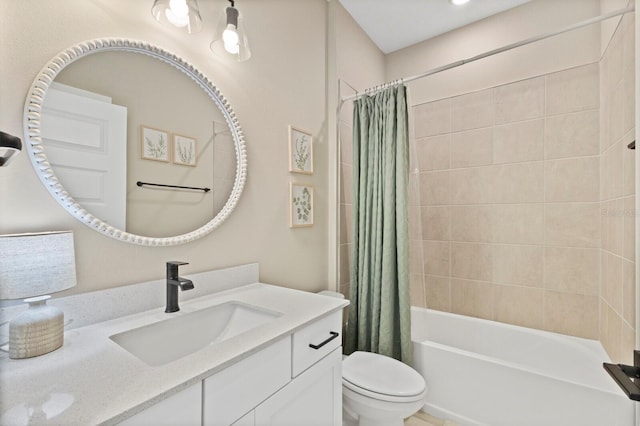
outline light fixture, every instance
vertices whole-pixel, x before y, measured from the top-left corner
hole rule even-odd
[[[4,132],[0,132],[0,167],[3,166],[8,165],[10,161],[14,156],[20,152],[22,148],[22,144],[21,139],[17,137]]]
[[[243,18],[235,7],[235,0],[228,0],[232,6],[226,8],[224,12],[221,16],[215,31],[213,40],[210,45],[212,51],[220,56],[232,58],[238,61],[244,61],[249,59],[251,55],[249,45],[244,26]]]
[[[452,4],[456,6],[460,6],[465,4],[469,2],[471,0],[449,0],[451,4]]]
[[[0,299],[22,299],[29,304],[28,309],[9,322],[9,357],[15,359],[35,357],[55,350],[62,346],[64,337],[63,322],[63,312],[57,308],[46,304],[46,300],[50,298],[49,294],[76,286],[75,259],[72,231],[54,232],[0,235]]]
[[[155,0],[151,10],[152,14],[157,21],[165,24],[184,29],[190,34],[198,32],[202,29],[202,21],[198,7],[197,0]]]

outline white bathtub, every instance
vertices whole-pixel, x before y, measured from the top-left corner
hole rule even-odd
[[[456,421],[462,425],[513,426],[632,426],[634,422],[634,403],[627,398],[603,369],[602,362],[610,362],[600,342],[416,307],[412,307],[412,339],[414,343],[414,366],[425,378],[428,387],[425,410],[431,414]]]

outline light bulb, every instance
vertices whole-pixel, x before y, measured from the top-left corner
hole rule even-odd
[[[454,5],[458,6],[466,4],[470,0],[450,0],[450,2]]]
[[[229,23],[223,32],[222,37],[225,49],[228,52],[232,54],[237,54],[239,51],[239,38],[238,34],[234,25]]]
[[[168,9],[166,9],[165,14],[168,21],[172,24],[177,27],[184,27],[188,25],[189,21],[188,15],[189,13],[189,8],[185,0],[170,0]]]

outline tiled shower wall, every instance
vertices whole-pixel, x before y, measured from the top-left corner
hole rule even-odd
[[[601,242],[599,192],[599,69],[596,63],[415,107],[415,135],[420,169],[421,206],[424,265],[425,300],[413,303],[441,310],[590,338],[598,338],[599,250]]]
[[[594,339],[601,339],[614,360],[627,359],[633,348],[635,299],[634,292],[634,186],[633,152],[625,148],[633,134],[633,17],[626,17],[600,63],[595,63],[414,107],[414,132],[420,177],[420,213],[424,280],[412,279],[412,304],[446,311]]]
[[[599,338],[614,361],[633,364],[632,356],[635,342],[635,158],[635,151],[627,149],[627,144],[635,139],[635,112],[634,15],[627,15],[618,27],[600,62],[600,83],[601,101],[600,130],[601,200],[602,204],[601,215],[602,244],[601,249],[600,326]]]

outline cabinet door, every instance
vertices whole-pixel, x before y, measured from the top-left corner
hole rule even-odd
[[[291,378],[291,342],[290,335],[286,337],[207,378],[203,382],[203,426],[228,426],[232,424],[287,384]]]
[[[338,348],[296,378],[288,385],[260,405],[255,410],[255,426],[301,426],[341,426],[342,422],[341,363],[342,359],[341,348]]]
[[[177,425],[186,426],[201,426],[202,422],[202,382],[198,382],[139,413],[118,424],[121,426],[146,426],[150,425],[159,426],[173,426]]]

